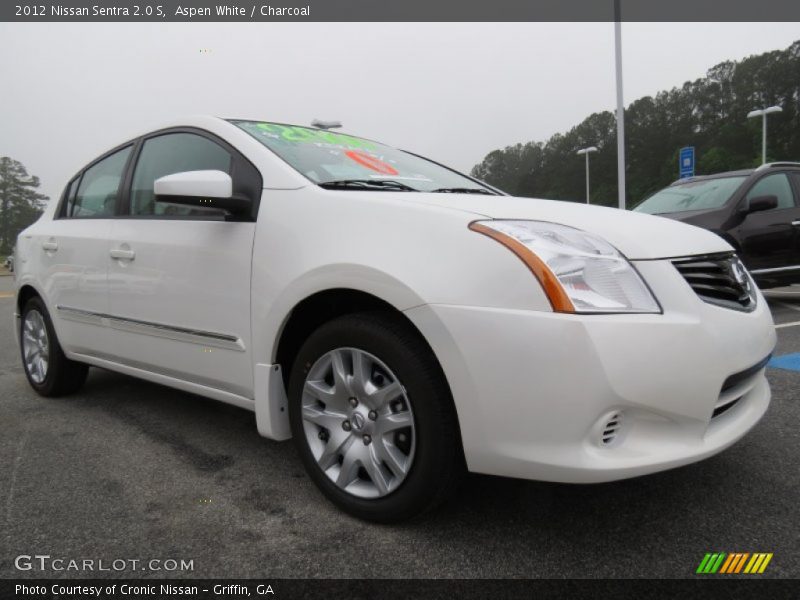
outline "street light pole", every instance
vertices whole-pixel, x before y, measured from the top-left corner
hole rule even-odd
[[[590,202],[590,180],[589,157],[590,153],[597,152],[597,148],[593,146],[584,148],[577,151],[577,155],[585,155],[586,183],[586,203],[589,204]]]
[[[616,73],[617,119],[617,143],[618,165],[618,204],[620,209],[624,210],[626,206],[625,163],[624,107],[623,98],[622,64],[621,45],[621,21],[620,0],[614,0],[614,6],[615,28],[615,59]]]
[[[779,106],[773,106],[767,108],[750,111],[747,115],[747,118],[762,117],[762,164],[766,164],[767,158],[766,150],[767,136],[767,115],[773,113],[782,112],[782,108]]]

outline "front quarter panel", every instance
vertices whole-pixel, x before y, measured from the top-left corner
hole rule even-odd
[[[425,304],[437,303],[550,311],[551,307],[538,282],[519,259],[496,241],[468,229],[469,223],[477,218],[473,213],[406,202],[403,192],[337,192],[310,186],[297,190],[264,190],[253,256],[253,327],[257,362],[271,362],[274,358],[281,329],[294,306],[314,293],[330,289],[347,288],[370,293],[402,310]]]

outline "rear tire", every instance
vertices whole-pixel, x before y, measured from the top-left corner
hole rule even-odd
[[[433,508],[448,498],[457,486],[465,469],[457,420],[450,392],[435,356],[414,330],[400,318],[389,313],[371,312],[344,316],[324,324],[310,336],[300,349],[291,371],[289,386],[289,414],[293,438],[307,472],[326,497],[343,510],[361,519],[387,523],[408,519]]]
[[[40,396],[51,397],[73,393],[80,389],[86,378],[88,371],[88,365],[70,360],[65,356],[59,343],[47,309],[40,297],[34,296],[27,301],[23,309],[20,322],[20,351],[26,376],[31,386]]]

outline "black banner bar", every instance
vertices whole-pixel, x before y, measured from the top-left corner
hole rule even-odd
[[[177,580],[70,579],[48,580],[0,580],[0,596],[3,600],[18,599],[56,599],[60,600],[93,599],[108,600],[112,599],[207,600],[215,599],[324,600],[398,600],[435,599],[450,600],[530,598],[689,598],[764,599],[777,600],[796,598],[796,582],[788,580],[767,580],[741,576],[699,576],[695,579],[657,580],[464,580],[375,579],[371,580],[302,580],[298,579],[230,580],[195,579]]]
[[[232,0],[228,1],[196,0],[3,0],[0,4],[0,21],[39,22],[260,22],[306,21],[313,22],[531,22],[575,21],[590,22],[614,21],[614,0]],[[800,2],[792,0],[621,0],[621,21],[731,22],[800,21]]]

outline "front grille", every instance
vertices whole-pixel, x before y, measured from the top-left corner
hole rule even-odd
[[[772,357],[772,354],[769,354],[759,362],[744,370],[730,375],[723,383],[721,390],[722,393],[728,392],[745,382],[765,368]]]
[[[758,363],[749,368],[729,376],[722,385],[721,392],[712,412],[712,419],[717,417],[734,407],[752,388],[755,382],[755,378],[765,368],[771,357],[771,354]]]
[[[676,259],[672,261],[676,268],[699,297],[705,302],[732,309],[750,311],[755,308],[756,301],[755,286],[745,268],[737,256],[732,253],[724,253],[704,256]]]
[[[741,396],[727,403],[717,407],[713,409],[712,415],[712,419],[717,417],[726,412],[733,407],[741,400]]]

